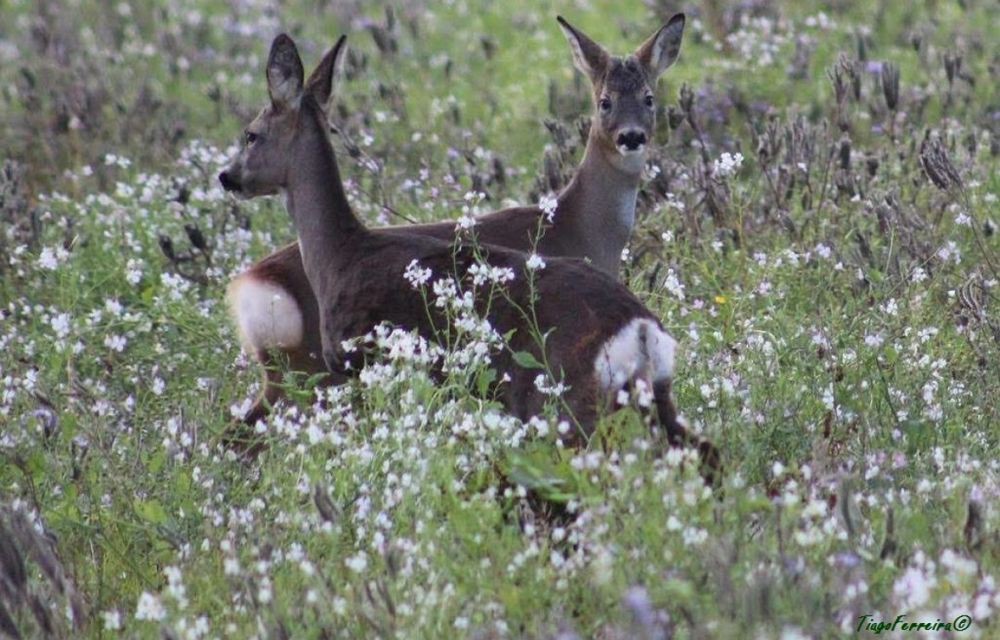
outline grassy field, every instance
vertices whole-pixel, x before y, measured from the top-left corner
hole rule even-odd
[[[997,7],[989,1],[738,3],[569,1],[307,2],[295,7],[259,0],[209,0],[12,2],[0,6],[0,637],[828,638],[874,635],[880,621],[954,623],[957,629],[897,634],[901,637],[997,637],[1000,632],[1000,372],[1000,105]],[[659,455],[639,414],[628,409],[606,418],[585,451],[562,447],[548,418],[524,425],[473,393],[460,373],[434,384],[424,357],[404,349],[314,406],[308,380],[288,379],[292,397],[267,424],[268,449],[254,464],[238,461],[218,444],[224,429],[253,399],[260,373],[240,348],[223,303],[227,280],[295,235],[282,201],[238,202],[224,195],[215,178],[246,123],[266,99],[263,66],[271,39],[279,30],[293,33],[309,69],[342,32],[350,35],[351,55],[334,101],[335,142],[352,203],[370,224],[442,219],[540,199],[566,181],[581,153],[591,98],[554,18],[560,13],[618,54],[630,51],[678,9],[689,15],[680,58],[660,82],[657,144],[639,200],[639,222],[622,265],[629,286],[659,315],[681,345],[675,389],[682,412],[722,451],[727,476],[720,491],[707,490],[683,455]]]

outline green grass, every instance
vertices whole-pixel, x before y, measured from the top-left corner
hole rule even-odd
[[[554,423],[543,438],[470,391],[463,374],[435,383],[425,365],[404,359],[376,369],[312,407],[301,379],[290,379],[298,402],[282,406],[268,425],[269,449],[252,465],[234,459],[218,444],[224,429],[254,391],[259,373],[241,351],[223,303],[227,280],[295,235],[281,201],[234,202],[223,196],[214,179],[231,143],[266,97],[262,64],[277,29],[294,34],[309,68],[340,33],[348,33],[354,56],[336,90],[334,121],[380,167],[374,173],[336,146],[352,202],[370,222],[394,222],[381,203],[419,220],[455,218],[472,184],[486,185],[481,211],[537,200],[543,154],[578,160],[577,119],[589,112],[589,87],[576,71],[553,16],[560,13],[618,54],[637,47],[669,14],[599,0],[584,11],[571,4],[453,2],[395,9],[395,55],[379,52],[363,21],[387,26],[384,8],[309,3],[273,18],[260,6],[196,0],[133,6],[129,16],[111,5],[86,0],[50,17],[30,2],[0,6],[0,131],[8,160],[0,185],[0,621],[8,614],[24,637],[554,637],[562,630],[583,637],[838,637],[854,635],[859,616],[931,622],[972,615],[969,637],[993,637],[998,628],[998,380],[997,89],[989,3],[843,4],[827,29],[806,25],[818,2],[770,10],[771,37],[750,24],[731,50],[717,46],[702,5],[691,5],[681,58],[660,83],[659,177],[645,184],[625,271],[628,283],[681,343],[675,392],[683,413],[721,449],[727,474],[721,492],[705,490],[691,460],[663,454],[634,410],[607,417],[585,451],[556,446]],[[883,90],[861,61],[862,97],[845,101],[846,131],[836,127],[833,89],[827,74],[841,52],[856,60],[860,32],[870,61],[898,64],[902,81],[894,141],[887,137]],[[962,181],[945,190],[934,186],[920,164],[925,131],[934,133]],[[692,126],[666,124],[684,83],[696,92],[694,115],[710,161],[703,164]],[[738,150],[746,158],[734,176],[708,177],[712,160]],[[774,47],[772,64],[740,55],[740,42]],[[546,117],[565,124],[572,142],[561,148],[545,132]],[[943,54],[962,53],[962,74],[949,90]],[[775,158],[758,155],[770,125],[782,143]],[[184,225],[200,229],[210,257],[193,248]],[[793,75],[796,37],[813,52]],[[850,167],[841,169],[838,151],[844,137],[851,143]],[[502,185],[491,178],[494,157],[508,172]],[[104,163],[108,152],[132,160],[127,168]],[[719,205],[713,214],[704,199],[710,189]]]

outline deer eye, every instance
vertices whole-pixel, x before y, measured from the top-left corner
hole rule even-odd
[[[245,132],[245,142],[248,147],[253,144],[257,141],[259,137],[256,133],[249,131]]]
[[[650,94],[645,97],[645,105],[651,109],[654,105],[654,97]]]
[[[602,97],[599,102],[599,107],[602,112],[608,112],[612,107],[612,103],[610,99],[606,97]]]

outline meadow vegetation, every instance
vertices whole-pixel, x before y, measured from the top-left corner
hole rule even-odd
[[[958,637],[995,637],[1000,629],[1000,461],[1000,220],[1000,56],[996,7],[988,1],[735,3],[599,0],[279,3],[262,0],[203,0],[9,2],[0,8],[0,637],[292,637],[825,638],[855,635],[860,619],[951,622],[966,614],[972,625]],[[657,142],[639,198],[638,225],[621,262],[625,280],[679,341],[676,401],[695,429],[721,450],[726,476],[717,492],[703,485],[690,452],[663,452],[633,407],[607,417],[584,449],[563,446],[551,415],[520,423],[476,392],[490,376],[487,354],[498,338],[475,323],[444,351],[404,332],[373,332],[368,345],[382,354],[352,383],[313,396],[310,379],[288,376],[289,398],[262,428],[269,447],[253,462],[237,459],[220,445],[225,427],[250,406],[260,374],[241,349],[223,301],[228,279],[295,236],[281,200],[234,201],[215,179],[251,117],[265,102],[264,62],[273,35],[290,32],[310,68],[343,32],[352,46],[330,113],[341,170],[358,214],[371,225],[445,219],[546,199],[567,182],[584,144],[592,98],[554,18],[559,13],[621,55],[682,9],[689,16],[679,60],[660,80]],[[452,304],[461,294],[427,285],[428,303]]]

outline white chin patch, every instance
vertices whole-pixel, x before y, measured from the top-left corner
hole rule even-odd
[[[627,158],[629,158],[641,155],[645,152],[645,145],[641,145],[634,149],[631,149],[624,145],[618,145],[618,149],[621,155]]]

